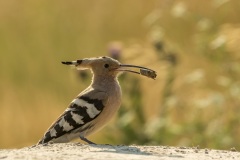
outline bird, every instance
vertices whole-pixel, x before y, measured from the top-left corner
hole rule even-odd
[[[44,135],[37,144],[54,143],[66,143],[74,139],[80,138],[83,141],[89,144],[96,144],[86,138],[86,137],[96,132],[105,126],[110,120],[120,107],[121,103],[122,92],[118,80],[118,76],[123,72],[129,72],[139,74],[155,79],[157,75],[155,71],[148,68],[134,65],[130,65],[122,64],[118,61],[110,57],[103,56],[101,57],[86,58],[82,59],[73,61],[63,61],[62,64],[74,66],[78,69],[90,69],[93,74],[91,84],[84,90],[70,103],[68,107],[59,117],[47,130]],[[136,71],[128,69],[130,67],[140,69],[140,71]],[[152,74],[143,74],[146,72],[141,72],[141,70],[146,70]]]

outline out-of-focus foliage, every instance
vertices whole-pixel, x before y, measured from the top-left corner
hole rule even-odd
[[[240,50],[240,20],[239,16],[240,2],[236,0],[185,1],[181,0],[150,0],[96,1],[51,1],[9,0],[0,2],[0,94],[0,119],[1,123],[0,138],[0,148],[13,147],[20,147],[36,143],[46,129],[63,111],[72,99],[76,95],[89,84],[90,76],[89,72],[71,72],[69,68],[60,64],[60,60],[69,60],[102,55],[110,55],[125,63],[146,66],[158,71],[158,77],[155,81],[147,78],[128,74],[124,74],[119,78],[123,92],[123,99],[122,106],[115,119],[100,132],[90,137],[90,139],[99,143],[128,144],[147,144],[209,147],[223,149],[235,148],[240,149],[240,64],[239,54]]]

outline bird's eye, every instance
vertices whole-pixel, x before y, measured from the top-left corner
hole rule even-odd
[[[109,67],[109,64],[105,64],[104,67],[107,68]]]

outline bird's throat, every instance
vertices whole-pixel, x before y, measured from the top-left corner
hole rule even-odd
[[[115,85],[119,85],[118,81],[116,77],[108,76],[93,76],[92,81],[92,86],[96,88],[97,86],[97,88],[101,87],[99,88],[103,89],[105,88],[106,89],[110,87],[114,87]]]

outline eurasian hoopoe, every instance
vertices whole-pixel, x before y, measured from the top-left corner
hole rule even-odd
[[[88,88],[83,91],[71,102],[69,106],[59,118],[52,124],[38,144],[42,144],[51,141],[55,143],[61,143],[68,142],[78,137],[82,140],[90,144],[94,144],[93,142],[89,141],[86,137],[100,129],[109,121],[114,114],[119,108],[121,103],[121,89],[117,78],[120,72],[130,72],[140,74],[152,78],[156,78],[156,72],[150,69],[143,67],[132,65],[124,65],[117,61],[109,57],[99,57],[97,58],[88,58],[80,60],[68,62],[62,62],[63,64],[76,66],[79,69],[90,69],[93,74],[92,82]],[[127,69],[124,67],[129,67],[140,68],[140,72]]]

